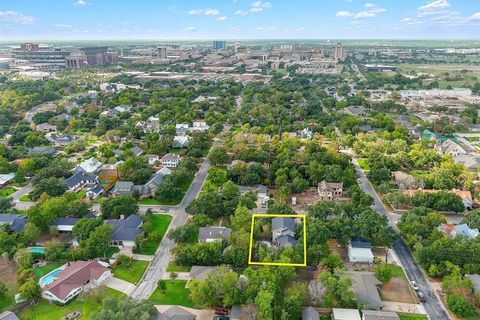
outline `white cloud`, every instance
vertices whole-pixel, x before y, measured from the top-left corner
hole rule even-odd
[[[29,24],[33,24],[35,20],[36,19],[32,16],[27,16],[22,14],[15,11],[0,11],[0,21],[12,22],[26,25]]]
[[[467,19],[469,20],[480,20],[480,12],[478,12],[474,14]]]
[[[352,17],[354,14],[352,12],[348,11],[339,11],[336,13],[336,17],[342,17],[340,18],[347,17]]]
[[[188,14],[193,15],[198,15],[215,16],[220,15],[220,11],[217,9],[211,8],[207,8],[209,9],[193,9],[188,12]]]
[[[65,24],[54,24],[55,27],[60,28],[73,28],[73,25]]]
[[[403,22],[407,22],[412,21],[412,18],[408,17],[405,18],[400,21]]]
[[[376,16],[376,13],[375,13],[368,11],[362,11],[358,13],[355,16],[355,18],[371,18]]]
[[[258,13],[263,11],[266,9],[272,8],[272,4],[270,3],[271,2],[258,0],[259,1],[256,1],[251,4],[251,8],[247,10],[239,10],[235,12],[235,15],[240,16],[244,16],[249,14],[250,13]]]
[[[368,8],[372,8],[377,6],[376,5],[372,3],[365,3],[364,7]]]
[[[190,26],[192,27],[188,27],[184,29],[185,31],[190,32],[196,31],[198,29],[196,27]]]
[[[78,0],[74,3],[77,5],[83,6],[87,4],[87,1],[83,0]]]
[[[223,21],[227,20],[227,16],[220,16],[215,19],[218,21]]]
[[[433,11],[425,11],[419,12],[417,16],[420,17],[432,16],[436,15],[447,14],[451,12],[448,10],[435,10]]]
[[[447,0],[438,0],[436,1],[430,2],[424,5],[419,7],[418,10],[429,10],[441,8],[447,8],[451,6]]]

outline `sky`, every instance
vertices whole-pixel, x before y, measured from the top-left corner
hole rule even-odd
[[[163,39],[342,39],[480,39],[480,0],[370,0],[285,0],[175,0],[0,0],[0,40],[46,40]]]

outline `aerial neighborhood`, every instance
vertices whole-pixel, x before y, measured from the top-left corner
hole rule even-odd
[[[258,40],[125,40],[19,41],[13,34],[0,43],[0,320],[88,319],[183,320],[467,320],[480,319],[480,50],[476,40],[263,40],[268,32],[278,32],[276,27],[258,27]],[[152,13],[182,15],[176,23],[206,19],[227,24],[236,19],[256,19],[281,5],[277,2],[257,1],[241,4],[234,0],[228,7],[248,6],[229,16],[226,9],[202,9],[152,4]],[[439,8],[465,27],[480,16],[460,16],[453,1],[421,1],[403,23],[421,28],[424,18],[436,26]],[[352,29],[388,11],[377,3],[364,3],[359,12],[339,10],[332,20],[347,22]],[[10,34],[12,26],[36,28],[37,19],[7,9],[0,12],[0,29]],[[73,1],[72,10],[96,10],[100,1]],[[66,35],[81,32],[74,20],[54,26]],[[149,31],[126,20],[121,33]],[[302,27],[295,31],[285,28],[285,38],[309,31]],[[201,36],[203,28],[188,28],[192,39]],[[244,39],[233,26],[230,37]],[[97,28],[111,30],[111,26],[103,24]],[[354,6],[349,0],[341,5]]]

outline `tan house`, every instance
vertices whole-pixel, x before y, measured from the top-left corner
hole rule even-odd
[[[343,182],[339,183],[333,183],[327,182],[324,180],[319,183],[318,188],[318,192],[321,200],[332,200],[336,198],[339,198],[343,196]]]

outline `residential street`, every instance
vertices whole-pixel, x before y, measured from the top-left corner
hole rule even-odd
[[[399,239],[393,244],[393,248],[410,281],[416,281],[421,291],[425,293],[426,297],[426,301],[423,305],[428,315],[430,320],[443,320],[450,319],[444,308],[442,303],[430,285],[426,277],[422,272],[414,260],[410,251],[403,242],[403,240]],[[400,216],[387,211],[381,200],[363,171],[358,164],[356,160],[353,160],[358,178],[360,179],[359,184],[363,191],[371,195],[374,199],[373,209],[379,213],[387,216],[389,223],[394,229],[398,231],[396,224],[399,220]]]
[[[165,236],[162,240],[154,256],[141,281],[137,285],[131,294],[131,297],[137,300],[147,299],[155,289],[157,285],[157,281],[161,279],[171,258],[170,250],[175,244],[175,242],[170,240]],[[209,160],[205,158],[190,187],[180,205],[171,209],[169,213],[173,216],[173,218],[168,230],[173,229],[186,223],[187,218],[187,214],[185,211],[186,206],[194,199],[198,196],[207,177],[210,165]]]

